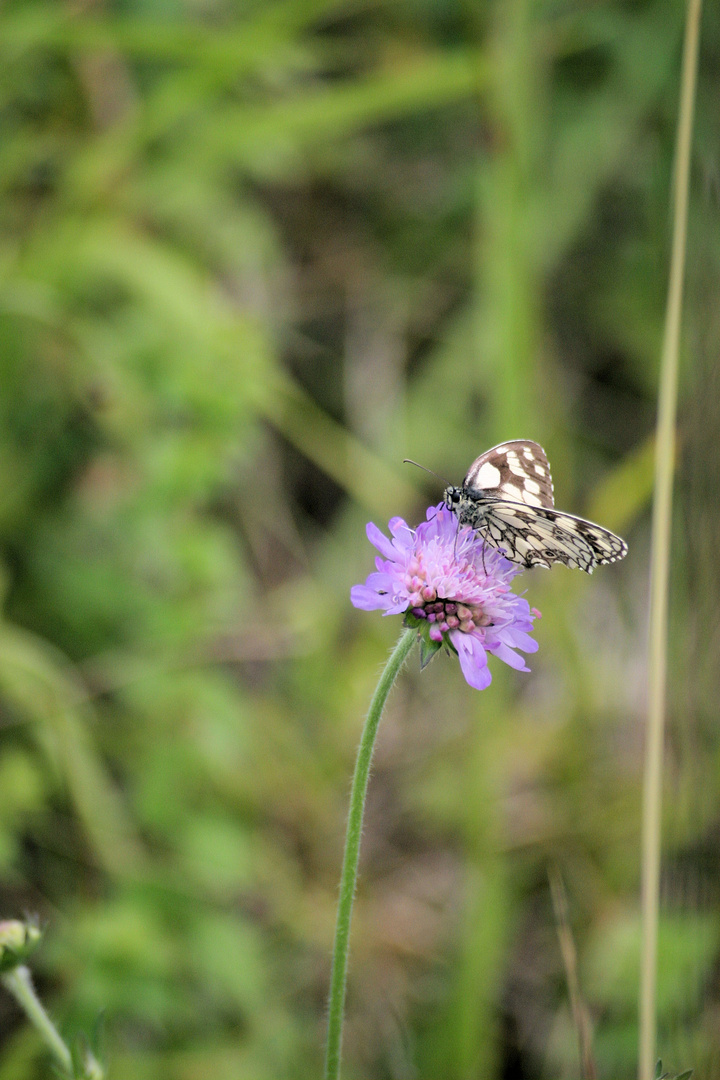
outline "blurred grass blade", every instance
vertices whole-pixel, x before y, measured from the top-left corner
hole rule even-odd
[[[569,918],[567,895],[561,873],[557,866],[553,865],[549,871],[549,878],[557,931],[567,983],[573,1019],[578,1038],[580,1055],[581,1073],[583,1080],[597,1080],[597,1071],[593,1054],[591,1021],[585,1004],[581,995],[577,969],[577,954]]]
[[[4,624],[0,630],[0,685],[8,700],[32,720],[43,725],[41,740],[55,757],[100,864],[112,875],[119,876],[138,871],[143,855],[119,795],[96,754],[87,727],[90,710],[83,691],[49,645],[20,629]]]
[[[655,436],[651,435],[632,451],[613,469],[608,471],[594,491],[587,509],[589,518],[594,521],[603,522],[608,528],[621,533],[639,519],[652,500],[653,494],[655,459]]]

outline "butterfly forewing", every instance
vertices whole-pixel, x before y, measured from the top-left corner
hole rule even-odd
[[[508,500],[549,508],[554,506],[552,482],[550,468],[545,452],[539,444],[531,441],[516,440],[501,444],[481,455],[473,462],[463,482],[463,488],[469,493],[490,492]]]
[[[510,561],[527,567],[538,566],[549,567],[556,562],[591,573],[596,565],[617,561],[625,556],[628,548],[623,540],[601,526],[555,509],[550,467],[542,447],[531,441],[517,440],[501,444],[481,455],[472,463],[461,488],[449,487],[445,493],[445,504],[456,513],[460,525],[469,525],[479,533],[487,543],[501,551]]]

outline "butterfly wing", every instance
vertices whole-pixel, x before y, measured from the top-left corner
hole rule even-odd
[[[596,565],[618,561],[627,554],[627,546],[623,540],[611,532],[589,521],[551,508],[528,506],[518,502],[499,499],[490,499],[484,504],[482,516],[478,516],[478,530],[486,541],[500,550],[511,562],[529,567],[540,566],[548,568],[556,562],[591,573]]]
[[[470,467],[462,485],[469,498],[480,498],[485,491],[497,497],[531,506],[554,508],[553,487],[549,463],[543,448],[538,443],[527,440],[516,440],[502,443],[479,456]]]
[[[461,487],[447,487],[445,494],[446,505],[455,512],[461,525],[469,525],[480,533],[486,542],[500,550],[511,561],[519,565],[548,567],[557,562],[591,573],[596,565],[617,561],[625,556],[627,547],[624,541],[609,531],[593,523],[555,509],[550,468],[545,452],[539,444],[528,440],[516,440],[500,444],[478,457],[470,467]]]

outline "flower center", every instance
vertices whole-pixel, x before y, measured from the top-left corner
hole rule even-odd
[[[411,612],[416,618],[426,619],[431,624],[430,637],[435,640],[439,640],[442,634],[452,629],[458,629],[463,632],[470,633],[476,629],[490,625],[492,620],[483,610],[482,605],[469,605],[439,598],[412,607]]]
[[[410,561],[405,572],[404,583],[409,595],[409,609],[415,617],[427,620],[430,624],[430,636],[432,640],[439,641],[443,634],[453,629],[458,629],[462,632],[470,633],[479,628],[489,626],[493,621],[480,604],[465,603],[455,600],[438,597],[437,591],[428,581],[428,576],[420,551],[416,553]]]

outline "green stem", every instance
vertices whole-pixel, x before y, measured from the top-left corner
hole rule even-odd
[[[655,486],[651,540],[650,609],[647,735],[644,772],[642,850],[642,944],[638,1080],[651,1080],[656,1058],[656,996],[662,801],[663,748],[666,687],[668,594],[679,352],[685,260],[692,130],[700,30],[701,0],[688,0],[682,68],[677,145],[672,247],[660,379],[656,443]]]
[[[353,903],[356,887],[363,818],[370,766],[378,727],[388,695],[417,637],[417,631],[406,628],[395,647],[381,676],[371,702],[360,741],[352,785],[337,915],[329,1005],[328,1032],[325,1073],[326,1080],[338,1080],[339,1075],[348,961],[349,943]]]
[[[40,1033],[43,1039],[69,1077],[73,1075],[73,1066],[71,1053],[45,1010],[34,989],[29,969],[23,964],[0,976],[4,986],[15,998]]]

